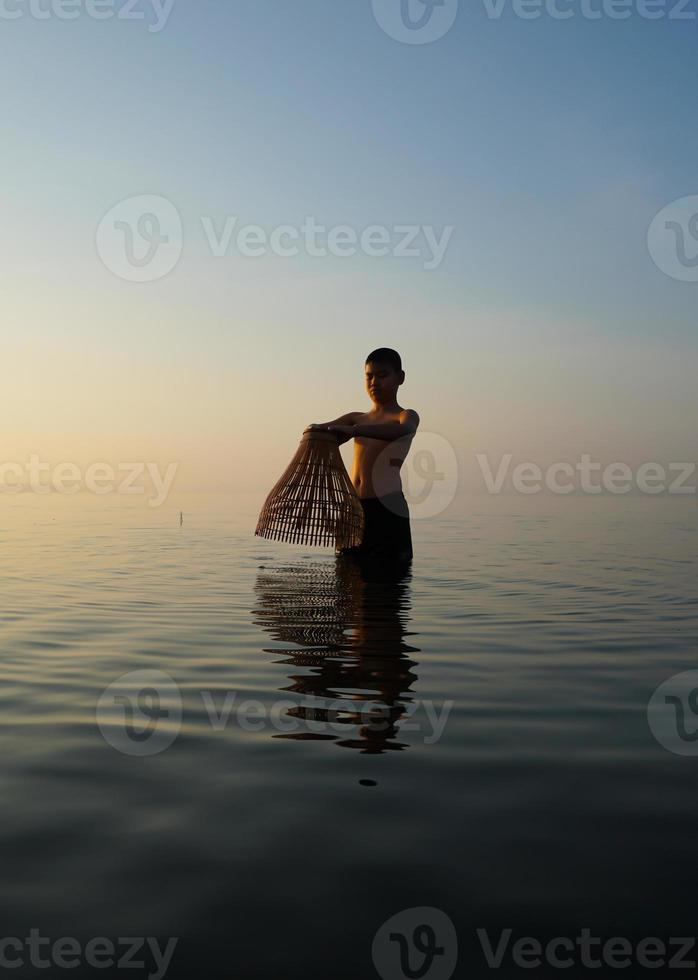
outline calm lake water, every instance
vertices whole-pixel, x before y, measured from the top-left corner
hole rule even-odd
[[[2,937],[93,937],[179,937],[167,977],[375,977],[372,942],[382,923],[403,910],[429,905],[451,918],[458,936],[458,977],[489,976],[477,928],[496,940],[506,927],[517,937],[577,936],[583,927],[602,937],[689,936],[698,934],[694,900],[698,757],[673,754],[656,741],[647,723],[647,702],[659,683],[696,665],[698,630],[696,501],[659,499],[474,500],[457,516],[414,522],[415,559],[411,575],[399,581],[375,581],[327,553],[255,539],[252,535],[259,500],[191,501],[158,511],[109,499],[0,497],[1,581]],[[36,970],[37,975],[108,976],[83,965],[73,970]],[[508,958],[494,976],[519,975]],[[150,960],[130,977],[155,972]]]

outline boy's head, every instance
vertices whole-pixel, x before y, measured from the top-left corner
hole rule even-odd
[[[378,348],[370,353],[366,359],[365,368],[366,387],[372,400],[377,404],[386,403],[395,400],[398,388],[405,381],[405,374],[402,368],[401,358],[397,351],[389,348]]]

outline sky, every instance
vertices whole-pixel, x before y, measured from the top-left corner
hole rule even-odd
[[[55,0],[6,0],[0,6],[4,207],[0,246],[3,275],[3,459],[22,461],[31,453],[50,461],[177,461],[182,489],[227,492],[268,490],[292,455],[304,425],[368,407],[363,385],[363,358],[378,345],[400,350],[407,375],[400,402],[419,411],[424,437],[446,439],[459,462],[459,494],[481,485],[475,454],[545,463],[590,453],[603,461],[696,460],[697,282],[676,278],[698,252],[698,230],[689,221],[698,204],[678,205],[676,227],[685,224],[685,263],[668,253],[666,223],[659,217],[665,259],[653,260],[646,237],[655,215],[672,202],[698,194],[698,138],[694,107],[697,0],[683,7],[667,0],[659,20],[642,16],[642,0],[627,0],[628,19],[585,17],[581,1],[557,0],[573,16],[523,19],[507,0],[499,17],[488,16],[485,0],[446,0],[445,15],[457,12],[451,28],[430,43],[405,43],[384,28],[397,22],[397,0],[176,0],[162,24],[151,1],[102,0],[123,16],[96,20],[82,0],[72,0],[75,19],[59,19]],[[351,238],[374,226],[389,254],[309,254],[302,231],[307,219]],[[282,226],[302,243],[295,255],[273,254],[268,237]],[[264,230],[260,255],[245,254],[236,233],[251,224]],[[399,255],[400,228],[415,229],[411,255]],[[162,236],[153,264],[130,263]],[[424,12],[423,0],[409,0],[414,16]],[[438,260],[428,241],[446,245]],[[160,222],[137,226],[146,212]]]

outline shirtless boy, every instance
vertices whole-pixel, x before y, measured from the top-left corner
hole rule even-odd
[[[324,429],[336,433],[341,444],[354,437],[355,443],[351,478],[364,510],[365,522],[363,542],[359,548],[343,549],[342,554],[371,557],[382,557],[408,560],[413,557],[408,507],[402,489],[400,470],[419,424],[419,416],[414,410],[401,408],[396,399],[397,392],[405,377],[399,353],[389,348],[379,348],[368,355],[365,366],[366,389],[374,406],[367,412],[350,412],[330,422],[310,424],[306,429]]]

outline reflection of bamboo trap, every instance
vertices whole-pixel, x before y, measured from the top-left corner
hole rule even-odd
[[[345,632],[356,627],[357,611],[362,587],[359,574],[353,562],[315,562],[296,564],[259,573],[255,587],[258,603],[254,609],[254,622],[265,629],[275,641],[320,649],[325,653],[351,647],[351,639]],[[278,650],[281,655],[293,652],[294,657],[300,651]]]
[[[311,430],[303,434],[299,447],[287,468],[268,496],[261,511],[255,534],[262,537],[303,545],[334,546],[338,548],[358,546],[362,540],[364,520],[362,507],[344,466],[336,435],[328,432]]]

